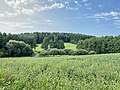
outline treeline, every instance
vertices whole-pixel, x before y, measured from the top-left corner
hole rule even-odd
[[[120,35],[118,36],[113,37],[113,36],[98,37],[87,35],[80,34],[68,33],[55,33],[41,32],[37,32],[33,33],[29,33],[13,34],[0,33],[0,57],[10,57],[25,56],[29,56],[33,54],[32,48],[35,48],[37,44],[42,44],[41,47],[47,51],[47,49],[51,48],[52,49],[56,48],[59,49],[65,49],[64,42],[67,42],[77,44],[77,49],[80,50],[82,49],[83,51],[85,50],[91,53],[96,53],[100,54],[105,53],[120,53]],[[78,51],[74,52],[74,51],[69,55],[79,55]]]
[[[12,44],[14,48],[11,49],[14,50],[18,50],[18,52],[16,52],[21,54],[21,52],[19,52],[24,50],[18,49],[16,47],[20,47],[13,43],[21,44],[20,43],[16,41],[21,41],[19,42],[23,41],[22,44],[24,43],[24,46],[26,46],[30,45],[30,48],[33,48],[37,46],[35,45],[42,43],[44,47],[45,44],[46,44],[48,48],[48,44],[45,42],[44,44],[45,37],[46,38],[50,40],[46,41],[49,42],[51,49],[52,47],[55,48],[64,48],[64,46],[62,46],[64,42],[68,42],[77,44],[79,40],[83,40],[88,39],[92,37],[95,37],[93,36],[80,34],[68,33],[56,33],[40,32],[42,33],[38,32],[34,32],[36,33],[26,33],[16,34],[12,34],[0,33],[0,57],[5,56],[26,56],[31,54],[17,55],[13,55],[14,51],[13,53],[7,46],[7,44],[10,40],[14,40],[9,43],[13,42],[12,43]],[[45,48],[43,47],[44,49],[48,49],[45,47]],[[11,51],[11,55],[9,54]],[[15,48],[14,45],[16,45],[16,46]]]
[[[0,33],[1,42],[4,42],[5,43],[9,41],[10,40],[24,41],[26,43],[30,45],[32,46],[30,47],[34,47],[37,45],[35,44],[39,44],[42,43],[45,37],[46,37],[53,40],[63,40],[64,42],[68,42],[78,44],[76,43],[80,40],[90,39],[88,38],[95,37],[93,36],[80,34],[68,33],[55,33],[43,32],[39,33],[41,32],[37,32],[33,33],[28,33],[14,34],[10,34],[2,33],[4,34]]]
[[[104,53],[102,54],[107,53],[120,53],[120,35],[118,36],[114,36],[116,37],[111,36],[99,37],[92,38],[84,40],[80,40],[77,45],[77,49],[84,49],[90,51],[94,51],[99,54],[100,54]]]
[[[39,52],[41,53],[36,54],[36,55],[41,57],[45,56],[49,56],[54,55],[52,56],[57,55],[89,55],[96,54],[96,52],[94,51],[89,51],[82,49],[75,50],[69,49],[57,49],[53,48],[55,49],[49,49]]]

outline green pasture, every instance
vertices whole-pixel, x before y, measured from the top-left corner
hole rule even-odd
[[[120,54],[103,54],[101,55],[97,55],[69,56],[65,56],[45,57],[28,57],[10,58],[0,58],[0,90],[120,90]]]

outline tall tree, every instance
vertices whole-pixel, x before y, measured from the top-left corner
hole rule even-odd
[[[10,40],[6,45],[6,46],[8,50],[8,56],[12,57],[25,56],[30,56],[32,54],[32,50],[31,46],[27,44],[22,41]]]

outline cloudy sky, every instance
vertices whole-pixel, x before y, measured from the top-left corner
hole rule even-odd
[[[108,35],[119,35],[120,33],[120,0],[0,0],[0,32],[13,33],[32,32],[37,32],[35,31],[44,32],[70,32],[86,34],[99,36]]]

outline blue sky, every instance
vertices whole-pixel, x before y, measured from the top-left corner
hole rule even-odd
[[[35,32],[67,32],[80,33],[84,34],[100,36],[111,35],[119,35],[120,33],[120,0],[1,0],[0,7],[0,32],[13,33]]]

